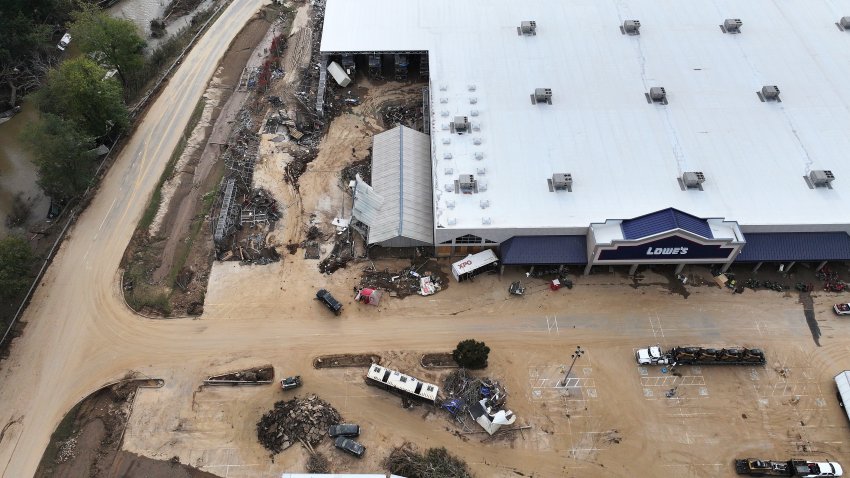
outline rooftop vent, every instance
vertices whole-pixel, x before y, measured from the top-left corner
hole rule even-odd
[[[456,116],[453,122],[450,123],[450,127],[452,132],[461,135],[470,131],[470,125],[467,117],[463,116]]]
[[[551,105],[552,103],[552,90],[549,88],[536,88],[531,96],[531,103],[534,104],[543,104],[543,103]]]
[[[640,34],[639,30],[641,25],[639,20],[625,20],[623,24],[620,28],[622,34],[633,35],[638,35]]]
[[[519,27],[517,27],[517,31],[518,35],[523,36],[536,36],[536,21],[522,21]]]
[[[490,205],[490,201],[488,200],[481,200],[480,203],[480,207],[483,209],[485,209],[489,207]]]
[[[648,103],[656,102],[664,105],[668,104],[666,93],[666,89],[663,87],[651,87],[649,93],[645,94]]]
[[[831,170],[811,170],[807,178],[807,182],[810,188],[814,188],[825,187],[831,189],[831,184],[835,177]]]
[[[472,194],[477,192],[477,186],[476,181],[474,175],[470,174],[460,174],[457,181],[457,186],[460,193],[467,194]]]
[[[841,31],[845,31],[850,30],[850,16],[843,16],[836,24]]]
[[[723,25],[719,26],[724,33],[736,34],[740,33],[740,29],[742,25],[742,21],[739,19],[735,19],[729,18],[731,19],[725,19]]]
[[[761,91],[756,93],[762,102],[769,101],[774,101],[781,102],[780,96],[780,91],[778,86],[772,85],[767,85],[762,87]]]
[[[491,217],[482,217],[482,225],[490,225],[492,224],[492,220]]]
[[[702,185],[705,181],[705,177],[703,172],[684,172],[679,180],[681,189],[684,190],[694,189],[703,190]]]
[[[548,181],[549,188],[550,192],[559,191],[567,191],[571,192],[572,184],[572,177],[570,173],[554,173]]]
[[[482,160],[484,156],[483,152],[475,152],[474,155],[474,159],[478,160]]]

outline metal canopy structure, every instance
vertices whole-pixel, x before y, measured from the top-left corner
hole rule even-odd
[[[520,236],[514,237],[502,243],[500,247],[500,254],[503,265],[552,265],[575,264],[583,265],[587,263],[587,253],[586,235],[558,235],[556,236]]]
[[[430,137],[424,134],[403,126],[399,126],[374,136],[372,156],[372,186],[368,185],[358,176],[355,185],[353,216],[368,227],[367,243],[391,247],[429,246],[433,244],[433,221]]]
[[[746,244],[739,255],[735,258],[735,262],[775,262],[808,261],[850,260],[850,236],[844,232],[797,232],[795,233],[745,233]]]

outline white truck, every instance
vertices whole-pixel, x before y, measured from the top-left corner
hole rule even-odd
[[[837,388],[838,393],[839,405],[843,408],[849,419],[850,419],[850,412],[847,411],[846,404],[850,402],[850,371],[846,370],[836,375],[834,378]]]
[[[65,33],[58,44],[57,47],[59,50],[64,51],[70,43],[72,38],[70,34],[71,33]]]

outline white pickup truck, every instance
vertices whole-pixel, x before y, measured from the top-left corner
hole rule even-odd
[[[833,308],[836,314],[839,315],[850,315],[850,303],[838,303],[840,304],[835,304]]]

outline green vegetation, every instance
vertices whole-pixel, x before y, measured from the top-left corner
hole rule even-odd
[[[103,65],[116,69],[122,84],[126,85],[130,75],[139,70],[145,62],[142,52],[146,44],[139,34],[135,24],[130,20],[115,18],[106,13],[91,6],[85,6],[82,10],[77,11],[72,14],[74,21],[71,25],[71,33],[83,53],[96,55]]]
[[[470,369],[479,369],[486,368],[490,349],[484,342],[479,342],[472,339],[468,339],[458,343],[457,347],[452,354],[456,363],[462,367]]]
[[[32,278],[31,269],[34,262],[34,257],[28,242],[18,237],[10,236],[0,240],[0,299],[7,301],[14,299],[25,292],[30,285]]]
[[[69,198],[79,196],[88,186],[93,176],[95,154],[90,151],[94,139],[81,132],[73,121],[65,120],[53,114],[44,114],[40,121],[30,124],[24,132],[23,137],[34,153],[34,158],[38,171],[38,183],[47,194],[55,198]]]
[[[123,102],[121,85],[113,79],[105,78],[106,71],[92,60],[86,57],[80,57],[62,62],[60,67],[50,72],[45,86],[36,96],[37,103],[41,112],[54,114],[76,123],[83,132],[95,138],[102,137],[113,131],[118,132],[127,126],[129,120],[126,106]]]

